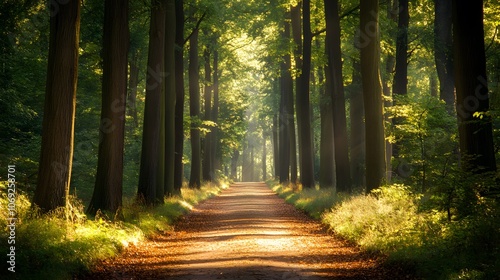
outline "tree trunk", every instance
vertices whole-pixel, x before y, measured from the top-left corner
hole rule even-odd
[[[184,138],[184,99],[185,95],[184,88],[184,62],[183,58],[184,48],[184,13],[183,0],[175,0],[176,31],[175,34],[175,90],[176,94],[175,117],[175,152],[174,175],[174,193],[179,194],[182,186],[184,176],[183,175],[183,166],[182,159],[183,161]]]
[[[333,115],[333,121],[335,156],[336,175],[337,191],[350,192],[352,183],[351,178],[349,155],[349,147],[347,133],[347,127],[345,103],[342,68],[341,51],[341,35],[340,28],[339,5],[338,0],[333,1],[329,0],[325,0],[326,36],[326,44],[325,44],[327,59],[327,64],[325,68],[326,78],[326,92],[331,95]]]
[[[310,27],[310,0],[303,0],[303,57],[301,73],[298,78],[300,80],[296,95],[297,115],[299,135],[299,149],[302,150],[300,159],[301,163],[301,183],[304,188],[311,188],[315,186],[314,177],[314,159],[312,138],[311,113],[309,98],[309,86],[311,62],[311,53],[312,35]]]
[[[249,181],[254,182],[255,180],[255,152],[254,154],[255,148],[253,144],[252,144],[250,148],[250,170]]]
[[[289,108],[291,101],[289,100],[290,96],[290,91],[292,91],[293,83],[290,70],[291,66],[291,58],[289,53],[286,53],[283,57],[280,67],[281,78],[280,79],[281,84],[280,91],[281,93],[279,119],[279,171],[280,183],[285,184],[289,182],[290,158],[290,125]],[[284,26],[284,30],[281,37],[286,41],[290,39],[290,24],[285,20]]]
[[[385,139],[383,117],[383,109],[382,92],[379,65],[380,56],[379,49],[379,29],[378,25],[379,5],[379,0],[361,0],[360,5],[360,39],[358,43],[361,53],[361,69],[365,112],[366,150],[366,186],[368,192],[381,186],[383,180],[385,176]]]
[[[165,121],[164,132],[165,137],[164,170],[164,195],[169,196],[175,194],[174,184],[175,164],[175,119],[176,97],[176,88],[175,84],[176,80],[175,67],[175,45],[176,21],[175,0],[166,0],[165,42],[165,74],[166,72],[165,81],[164,117]]]
[[[298,170],[297,147],[295,120],[295,112],[293,88],[292,81],[290,81],[290,88],[288,100],[289,102],[288,108],[289,124],[290,150],[290,181],[295,185],[298,181]],[[296,6],[292,6],[290,10],[292,26],[292,34],[293,40],[296,46],[294,49],[294,56],[295,66],[298,71],[302,66],[302,47],[301,36],[302,32],[301,27],[300,1]],[[297,91],[299,81],[295,77],[295,91]],[[290,65],[290,72],[291,70],[291,62]]]
[[[190,39],[189,60],[189,83],[190,105],[191,128],[190,132],[191,138],[191,148],[192,152],[191,163],[191,170],[189,186],[193,188],[201,188],[201,149],[200,124],[201,119],[200,110],[200,100],[199,77],[199,71],[198,67],[199,63],[198,52],[198,29],[195,29]]]
[[[320,160],[319,183],[321,188],[328,188],[335,187],[336,185],[335,161],[333,125],[332,98],[331,95],[326,92],[323,87],[320,91],[320,105],[321,125],[320,156]],[[319,70],[319,83],[323,84],[323,73]]]
[[[103,51],[102,105],[101,114],[100,141],[98,155],[98,161],[95,186],[92,198],[87,213],[94,214],[99,210],[107,210],[120,215],[119,210],[122,205],[123,158],[124,147],[125,103],[127,88],[127,57],[129,42],[128,15],[128,1],[112,0],[105,0]]]
[[[244,139],[245,143],[243,144],[242,161],[242,172],[241,177],[243,182],[247,182],[251,181],[251,170],[250,155],[249,157],[250,150],[247,139]]]
[[[148,204],[152,204],[157,202],[161,202],[163,198],[163,191],[157,192],[158,183],[159,161],[160,114],[161,98],[163,90],[163,82],[162,78],[164,58],[165,18],[164,2],[156,2],[156,0],[152,0],[151,18],[150,23],[149,39],[148,62],[148,68],[146,80],[146,96],[144,114],[141,160],[139,177],[138,192],[138,198]]]
[[[74,135],[77,77],[80,19],[80,0],[71,0],[66,5],[61,5],[58,13],[50,18],[50,38],[43,120],[42,143],[37,185],[33,202],[44,213],[66,205],[66,200],[68,196],[71,176],[74,142]]]
[[[365,128],[364,107],[360,67],[359,61],[353,60],[353,67],[352,82],[350,86],[350,109],[351,131],[351,166],[353,182],[353,186],[359,187],[365,184],[364,177],[365,179]]]
[[[439,83],[440,99],[444,100],[450,113],[453,112],[455,105],[455,93],[454,95],[455,86],[453,70],[453,59],[452,24],[452,2],[448,0],[434,0],[435,6],[434,37],[434,47],[436,68],[438,75]]]
[[[240,153],[239,152],[237,149],[234,149],[233,154],[231,160],[231,179],[235,181],[238,179],[237,173],[238,161]]]
[[[266,138],[266,134],[264,130],[263,129],[262,136],[263,141],[262,154],[262,180],[265,181],[267,180],[267,155]]]
[[[409,17],[408,0],[398,0],[398,30],[396,42],[396,53],[395,70],[393,88],[393,94],[400,95],[407,95],[407,85],[408,81],[407,76],[407,71],[408,43],[408,35]]]
[[[278,114],[274,114],[273,119],[273,128],[272,132],[273,138],[272,136],[273,142],[273,153],[274,173],[274,178],[277,179],[279,178],[279,170],[280,166],[279,162],[279,148],[278,129],[279,131],[278,124]]]
[[[139,56],[138,51],[135,51],[132,56],[129,62],[130,71],[129,72],[129,83],[127,100],[128,108],[129,108],[128,115],[132,117],[133,123],[132,128],[137,128],[138,126],[137,106],[136,102],[137,98],[137,88],[139,81],[139,75],[138,58]]]
[[[219,60],[219,55],[217,50],[215,49],[213,53],[213,106],[211,111],[212,115],[212,121],[218,125],[213,127],[211,135],[211,154],[212,158],[211,160],[212,164],[211,167],[212,179],[216,180],[215,175],[215,170],[221,170],[221,154],[219,142],[219,130],[218,126],[219,122],[218,120],[219,110],[219,72],[218,68]]]
[[[293,90],[289,90],[289,99],[288,97],[289,102],[288,112],[289,124],[289,133],[288,133],[290,141],[289,145],[290,155],[290,182],[294,185],[296,185],[298,181],[297,147],[296,134],[295,122]],[[290,89],[293,87],[291,78],[290,80]]]
[[[385,66],[385,74],[382,81],[382,88],[384,97],[386,98],[384,102],[384,108],[389,108],[393,106],[392,96],[393,97],[390,86],[390,81],[394,70],[395,62],[395,58],[393,54],[388,54],[386,59]],[[385,153],[386,161],[386,181],[391,183],[392,177],[392,157],[398,157],[398,151],[397,146],[392,143],[388,140],[385,141],[386,149]],[[389,114],[385,113],[384,116],[384,121],[387,123],[391,123],[395,124],[397,122],[391,119]]]
[[[462,161],[465,170],[476,173],[481,173],[491,171],[496,171],[495,153],[493,143],[491,117],[485,114],[480,119],[473,116],[474,112],[487,112],[489,108],[489,97],[487,83],[483,20],[483,1],[461,1],[453,0],[453,13],[454,67],[456,85],[456,107],[459,125],[459,138]]]
[[[205,67],[205,81],[204,96],[205,102],[204,106],[205,110],[205,114],[204,118],[206,121],[210,121],[212,116],[211,114],[212,102],[212,95],[211,76],[210,55],[210,51],[207,46],[204,51]],[[205,136],[204,140],[203,159],[202,172],[203,180],[211,182],[213,179],[211,171],[212,170],[211,139],[211,132],[208,132]],[[212,126],[208,129],[212,130]]]
[[[389,52],[387,55],[385,65],[385,72],[382,78],[382,87],[384,98],[385,96],[384,107],[387,108],[392,107],[394,103],[393,100],[393,94],[390,86],[391,80],[394,87],[396,77],[394,76],[396,61],[394,54]],[[386,139],[386,176],[386,182],[391,182],[392,178],[392,157],[398,158],[398,147]],[[386,3],[387,16],[389,20],[398,23],[398,14],[405,11],[398,11],[398,0],[391,0]],[[384,114],[384,122],[394,125],[399,121],[397,120],[391,119],[389,114]],[[396,45],[396,52],[401,56],[401,49]],[[400,33],[397,33],[396,44],[399,44]],[[406,29],[401,32],[407,32]],[[403,61],[407,61],[405,57]],[[401,69],[397,70],[401,73]],[[405,67],[404,71],[406,71]]]

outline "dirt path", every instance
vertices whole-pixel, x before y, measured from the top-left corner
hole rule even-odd
[[[176,224],[174,233],[156,238],[128,251],[117,259],[105,262],[88,279],[267,279],[399,279],[379,267],[376,260],[353,247],[327,233],[323,226],[288,205],[263,183],[238,183],[224,191],[218,196],[199,205]]]

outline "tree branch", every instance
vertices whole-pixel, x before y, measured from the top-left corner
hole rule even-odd
[[[202,21],[205,17],[206,16],[206,12],[204,12],[202,16],[198,20],[195,27],[187,38],[184,40],[183,45],[185,45],[189,40],[193,34],[194,32],[198,30]]]

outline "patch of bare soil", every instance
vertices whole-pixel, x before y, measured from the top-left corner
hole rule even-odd
[[[324,226],[287,204],[263,183],[239,183],[233,185],[218,196],[202,203],[176,223],[174,232],[159,236],[136,247],[130,248],[122,255],[114,259],[103,262],[86,279],[225,279],[374,279],[397,279],[408,278],[404,273],[382,267],[379,257],[363,253],[359,249],[328,233]]]

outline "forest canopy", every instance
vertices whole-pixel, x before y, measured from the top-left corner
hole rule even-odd
[[[121,220],[124,198],[149,205],[163,204],[166,198],[179,195],[182,187],[197,189],[205,182],[275,180],[294,189],[332,189],[335,195],[368,194],[394,184],[422,198],[422,211],[438,211],[447,217],[441,222],[498,220],[499,180],[497,170],[500,142],[500,3],[496,0],[473,1],[419,0],[301,0],[262,0],[240,1],[218,0],[77,0],[25,1],[4,0],[0,6],[0,61],[0,150],[1,182],[8,182],[6,167],[15,164],[17,187],[42,214],[66,207],[73,195],[83,202],[90,217],[104,211]]]

